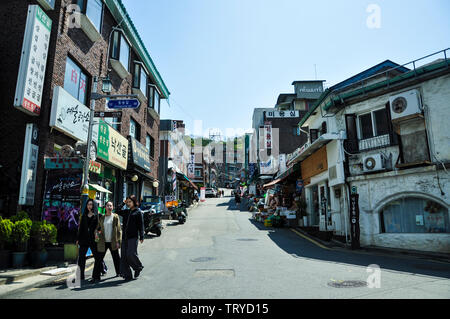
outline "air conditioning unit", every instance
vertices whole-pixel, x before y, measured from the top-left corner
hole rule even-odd
[[[404,117],[409,117],[413,115],[422,113],[422,106],[419,91],[415,89],[390,97],[390,106],[391,118],[393,121],[406,118]]]
[[[380,154],[376,154],[368,156],[367,156],[363,158],[363,172],[373,172],[383,170],[385,169],[385,162],[384,157]]]

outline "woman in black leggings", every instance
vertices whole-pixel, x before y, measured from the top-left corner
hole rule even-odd
[[[86,254],[89,248],[90,248],[95,260],[98,260],[97,245],[95,241],[95,231],[98,226],[98,214],[94,200],[90,199],[86,202],[86,207],[84,211],[81,216],[79,227],[77,235],[77,239],[76,243],[79,247],[78,265],[80,268],[81,280],[85,280],[85,274]],[[94,283],[100,281],[100,271],[96,271],[97,263],[95,265],[92,280],[91,278],[91,283]]]

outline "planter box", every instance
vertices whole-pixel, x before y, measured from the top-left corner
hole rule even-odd
[[[78,257],[78,246],[74,244],[64,244],[64,260],[67,261],[76,261]]]
[[[43,250],[44,251],[33,251],[31,254],[31,264],[33,268],[42,268],[46,266],[48,255],[47,251]]]
[[[25,264],[26,260],[27,252],[13,252],[12,255],[12,264],[13,268],[22,268]]]
[[[48,261],[51,262],[63,262],[64,260],[64,247],[50,247],[46,248],[48,255]]]
[[[0,269],[7,269],[11,267],[11,251],[5,250],[4,251],[0,251]]]

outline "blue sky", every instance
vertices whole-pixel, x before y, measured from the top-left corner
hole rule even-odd
[[[326,80],[326,86],[330,86],[387,59],[403,64],[437,51],[450,47],[450,1],[446,0],[340,0],[316,0],[312,1],[296,0],[122,0],[128,11],[170,92],[170,107],[163,101],[161,119],[184,120],[189,131],[194,131],[194,120],[203,120],[203,130],[206,134],[209,128],[219,128],[224,134],[227,128],[246,129],[250,127],[254,107],[273,107],[280,93],[293,93],[292,81],[316,79],[314,64],[317,69],[317,79]],[[377,12],[367,10],[372,3],[380,9],[380,20],[371,20]],[[379,28],[368,28],[367,19],[381,23]]]

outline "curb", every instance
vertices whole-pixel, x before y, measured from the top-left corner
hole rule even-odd
[[[38,288],[57,281],[60,281],[67,277],[73,273],[73,268],[77,265],[73,265],[66,268],[71,269],[70,273],[66,272],[66,273],[54,276],[42,275],[40,273],[50,270],[57,269],[57,267],[47,267],[39,269],[36,269],[36,271],[32,271],[28,276],[23,277],[17,280],[26,279],[31,280],[36,277],[42,276],[42,280],[36,281],[32,281],[28,283],[24,282],[19,286],[14,289],[10,287],[10,283],[3,285],[0,285],[0,299],[10,295],[20,293],[33,288]],[[89,258],[86,262],[86,271],[90,267],[94,265],[94,258]],[[11,283],[13,283],[18,278],[14,278],[14,279]],[[6,290],[8,291],[1,291]]]
[[[440,262],[445,263],[450,263],[450,256],[443,254],[430,252],[430,253],[418,251],[413,251],[390,248],[379,247],[371,246],[362,247],[357,250],[352,250],[350,246],[338,241],[332,239],[329,243],[318,238],[313,236],[298,228],[291,228],[301,233],[312,240],[318,242],[324,246],[328,247],[330,249],[336,249],[350,252],[371,254],[376,253],[386,256],[402,256],[418,258],[426,258],[431,260]]]

